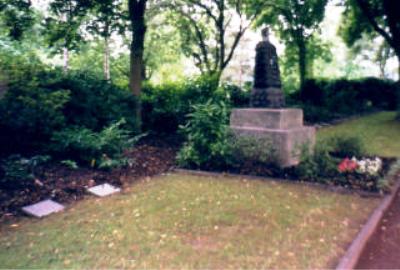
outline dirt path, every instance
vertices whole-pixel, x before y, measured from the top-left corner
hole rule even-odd
[[[357,269],[400,269],[400,190],[396,195],[396,197],[393,203],[385,214],[377,230],[369,241],[356,266]]]

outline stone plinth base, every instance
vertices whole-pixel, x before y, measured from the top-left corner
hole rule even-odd
[[[249,136],[258,139],[266,139],[270,140],[276,151],[278,164],[282,167],[287,167],[297,165],[299,161],[300,152],[303,145],[308,144],[311,148],[315,143],[315,128],[303,126],[303,111],[300,109],[236,109],[232,111],[230,122],[230,126],[233,132],[238,136]]]

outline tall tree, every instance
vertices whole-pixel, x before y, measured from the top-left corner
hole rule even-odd
[[[143,77],[142,77],[144,65],[143,60],[144,50],[144,46],[146,30],[146,23],[145,16],[146,10],[147,0],[128,0],[128,4],[129,18],[131,25],[132,38],[130,48],[130,88],[132,92],[137,98],[138,103],[136,107],[136,118],[139,123],[139,127],[141,124],[141,108],[140,99],[142,87],[142,83]]]
[[[48,43],[57,52],[63,51],[64,61],[64,71],[66,72],[69,67],[69,54],[70,50],[76,50],[84,39],[83,33],[81,27],[82,22],[88,10],[92,6],[91,0],[51,0],[49,7],[50,14],[45,20],[45,31]]]
[[[400,2],[395,0],[348,0],[344,2],[345,8],[342,24],[340,29],[340,33],[344,40],[349,46],[353,46],[356,40],[359,40],[363,34],[367,34],[372,38],[377,35],[382,36],[386,42],[394,51],[398,59],[399,65],[398,73],[400,81],[400,18],[399,14],[400,6]]]
[[[297,61],[299,68],[299,72],[300,84],[303,85],[305,81],[309,76],[312,69],[309,66],[309,60],[307,47],[309,47],[315,32],[319,29],[320,24],[324,18],[325,8],[327,4],[328,0],[254,0],[253,3],[256,8],[263,4],[265,7],[262,11],[261,19],[257,21],[259,25],[264,24],[270,25],[279,35],[280,37],[285,43],[287,50],[295,51],[297,55]],[[257,12],[257,10],[250,10],[251,13]]]
[[[214,0],[210,1],[196,0],[171,0],[167,5],[174,13],[173,19],[181,33],[183,41],[182,44],[184,53],[194,58],[196,65],[203,74],[215,75],[219,79],[222,73],[231,60],[238,45],[242,37],[253,21],[257,14],[246,16],[245,10],[248,8],[248,1],[236,0]]]
[[[113,33],[123,34],[125,30],[126,26],[126,15],[122,7],[124,2],[120,0],[102,0],[100,1],[94,1],[90,11],[90,15],[86,23],[86,29],[91,33],[102,38],[104,43],[103,62],[103,70],[105,80],[110,80],[110,39]]]
[[[32,9],[32,4],[30,0],[0,0],[0,27],[6,30],[8,36],[15,40],[21,40],[25,31],[31,27],[34,21],[34,16]]]

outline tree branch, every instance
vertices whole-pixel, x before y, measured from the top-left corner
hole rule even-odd
[[[358,5],[365,16],[370,23],[373,28],[393,47],[396,47],[396,45],[393,39],[384,29],[380,27],[378,23],[375,19],[371,11],[371,8],[368,3],[364,0],[356,0],[358,4]]]

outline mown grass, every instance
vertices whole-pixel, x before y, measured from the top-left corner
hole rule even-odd
[[[319,140],[323,140],[335,136],[347,135],[358,136],[365,144],[367,152],[371,155],[377,155],[385,157],[400,157],[400,121],[396,121],[396,112],[381,112],[345,122],[335,126],[324,128],[318,131],[317,136]]]
[[[297,184],[223,177],[217,178],[173,174],[168,176],[137,183],[123,194],[103,199],[90,198],[69,208],[65,212],[56,214],[42,220],[23,218],[17,224],[0,225],[0,268],[225,268],[322,268],[333,267],[379,200],[329,192],[321,189]]]

